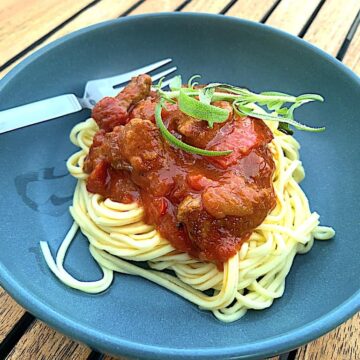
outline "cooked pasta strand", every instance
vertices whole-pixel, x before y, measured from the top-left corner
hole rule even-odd
[[[299,159],[299,144],[295,139],[280,132],[272,121],[269,126],[275,135],[270,147],[276,166],[273,183],[277,200],[277,205],[264,221],[253,233],[248,241],[244,243],[238,253],[224,264],[224,270],[220,271],[214,264],[191,258],[188,254],[179,252],[151,226],[142,222],[143,209],[136,204],[121,204],[88,192],[86,188],[87,174],[83,172],[82,167],[97,128],[96,122],[90,119],[75,126],[70,135],[71,141],[82,149],[68,159],[67,166],[70,173],[78,179],[70,212],[74,220],[74,224],[59,249],[55,261],[46,242],[40,242],[45,259],[53,273],[68,286],[90,293],[101,292],[111,285],[114,271],[143,277],[174,292],[204,309],[212,311],[219,320],[226,322],[232,322],[243,316],[249,308],[259,310],[269,307],[275,299],[282,296],[285,288],[285,280],[297,253],[304,253],[310,250],[315,238],[326,240],[332,238],[335,233],[331,227],[319,226],[319,215],[310,211],[308,200],[298,184],[304,177],[304,170]],[[67,250],[79,227],[89,240],[91,253],[105,274],[100,281],[84,282],[73,278],[64,268],[64,262]],[[149,270],[133,264],[137,261],[148,261]],[[214,294],[206,295],[203,291],[212,289]],[[173,276],[161,271],[166,269],[172,271]]]

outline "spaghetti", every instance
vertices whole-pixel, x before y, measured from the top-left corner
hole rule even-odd
[[[269,145],[275,164],[275,172],[273,178],[273,184],[276,197],[276,206],[261,224],[252,233],[249,239],[242,244],[238,253],[225,262],[222,272],[213,262],[206,262],[190,257],[187,253],[178,251],[151,226],[143,222],[144,209],[136,203],[124,204],[106,199],[99,195],[88,192],[85,185],[88,175],[82,168],[98,126],[92,118],[78,124],[71,131],[70,140],[81,149],[67,160],[67,166],[71,175],[78,179],[70,212],[75,222],[59,248],[55,261],[52,256],[47,243],[41,241],[41,246],[45,259],[51,270],[62,282],[69,286],[85,292],[94,293],[103,291],[110,286],[115,272],[140,276],[168,289],[197,305],[202,309],[212,311],[219,320],[226,322],[232,322],[242,317],[248,309],[260,310],[269,307],[275,299],[282,296],[285,288],[285,280],[297,253],[303,254],[310,250],[315,239],[324,240],[332,238],[335,233],[332,228],[319,226],[319,214],[310,211],[308,200],[299,185],[305,174],[299,156],[299,143],[291,136],[279,131],[277,122],[265,121],[275,137]],[[89,241],[91,254],[103,271],[103,279],[91,282],[82,282],[72,277],[63,266],[67,250],[79,227]],[[149,268],[145,269],[133,263],[146,260]],[[204,294],[208,290],[212,290],[212,295]],[[172,275],[162,270],[171,270]]]

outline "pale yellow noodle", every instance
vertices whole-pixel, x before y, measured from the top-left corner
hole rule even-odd
[[[70,212],[75,222],[87,237],[90,244],[90,252],[104,272],[103,279],[93,282],[81,282],[71,277],[63,267],[66,251],[71,241],[70,236],[75,237],[75,227],[66,239],[66,244],[62,246],[55,262],[46,243],[42,242],[45,258],[51,269],[59,279],[68,285],[86,292],[99,292],[110,286],[113,271],[140,276],[168,289],[204,309],[212,311],[217,318],[225,322],[235,321],[244,315],[248,309],[260,310],[271,306],[273,300],[282,296],[285,289],[285,280],[297,253],[304,253],[310,250],[315,237],[324,240],[334,237],[334,229],[319,225],[319,215],[310,211],[308,200],[298,184],[304,177],[304,170],[299,159],[299,144],[294,138],[279,131],[275,122],[267,123],[273,132],[274,139],[269,146],[276,165],[273,183],[276,196],[276,206],[259,227],[254,231],[249,240],[243,244],[238,254],[224,263],[224,270],[220,271],[214,264],[191,258],[188,254],[179,252],[151,226],[143,222],[143,209],[136,204],[121,204],[91,193],[86,190],[87,175],[82,168],[94,135],[98,128],[92,118],[74,127],[70,135],[71,141],[81,149],[67,160],[67,166],[70,173],[78,179]],[[137,261],[148,261],[149,270],[133,264]],[[166,269],[172,271],[173,276],[161,271]],[[212,289],[214,294],[208,295],[203,292]]]

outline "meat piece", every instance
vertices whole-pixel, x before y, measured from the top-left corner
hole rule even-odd
[[[190,195],[189,195],[179,204],[177,214],[177,218],[179,222],[186,223],[189,216],[189,214],[202,211],[202,206],[201,197],[199,196],[194,197]]]
[[[151,122],[147,120],[137,119],[133,119],[125,126],[120,128],[119,135],[117,141],[120,151],[116,150],[111,160],[111,164],[116,166],[118,159],[122,160],[125,159],[131,166],[134,171],[139,172],[147,172],[153,170],[159,169],[166,166],[166,160],[164,146],[161,137],[161,135],[156,126]]]
[[[123,127],[121,136],[118,141],[121,147],[120,156],[126,160],[130,165],[132,169],[132,179],[140,187],[145,189],[155,196],[163,196],[169,193],[174,183],[173,177],[165,176],[161,170],[168,168],[168,160],[167,155],[161,135],[156,126],[151,122],[147,120],[136,119],[132,119],[127,125]]]
[[[229,216],[235,216],[239,217],[251,215],[257,212],[261,211],[261,204],[272,194],[272,189],[266,188],[262,189],[257,186],[258,185],[246,183],[242,177],[231,174],[227,174],[217,186],[206,188],[202,194],[203,208],[216,219],[220,219]]]
[[[155,123],[155,111],[156,103],[152,98],[148,98],[144,100],[141,100],[134,108],[130,114],[130,118],[139,118],[149,120]]]
[[[144,74],[133,78],[130,82],[115,98],[111,97],[106,97],[98,102],[95,106],[92,112],[92,116],[102,130],[103,129],[107,132],[111,131],[116,126],[125,124],[129,120],[129,116],[128,112],[130,108],[149,95],[151,87],[151,76]]]
[[[165,153],[159,132],[154,124],[147,120],[137,119],[133,119],[124,126],[117,126],[110,132],[106,133],[102,129],[95,135],[93,144],[85,161],[84,168],[86,172],[90,173],[98,163],[104,160],[108,163],[115,169],[133,171],[141,173],[162,168],[165,164]]]
[[[116,97],[124,106],[128,106],[133,105],[137,103],[141,100],[146,98],[150,93],[152,81],[150,75],[146,74],[142,74],[135,77],[133,77],[130,82]]]
[[[89,150],[89,152],[85,159],[83,169],[86,173],[91,173],[96,166],[98,164],[107,158],[106,157],[102,148],[102,144],[103,144],[106,132],[105,131],[105,130],[100,129],[95,135],[93,139],[93,142]]]
[[[87,189],[89,192],[96,193],[103,195],[103,190],[106,185],[106,180],[108,175],[107,170],[108,172],[109,165],[106,161],[102,160],[101,160],[95,166],[87,180]]]
[[[171,194],[168,197],[170,201],[174,204],[178,204],[188,195],[189,191],[189,186],[187,182],[186,176],[187,175],[182,172],[176,173],[173,177],[174,186],[173,186]]]
[[[275,205],[275,196],[272,184],[272,177],[275,166],[268,144],[272,139],[272,133],[262,120],[249,117],[239,117],[231,111],[231,105],[224,101],[214,103],[214,105],[229,109],[230,115],[226,122],[209,127],[207,123],[190,117],[180,111],[177,104],[168,104],[162,110],[162,117],[169,131],[181,140],[194,146],[210,150],[233,150],[232,155],[220,157],[205,157],[189,153],[167,143],[154,123],[154,109],[158,100],[155,94],[150,92],[150,82],[148,76],[142,76],[133,79],[124,91],[115,98],[104,99],[94,111],[99,116],[97,120],[102,129],[98,131],[84,164],[84,170],[90,174],[87,181],[87,187],[90,192],[98,193],[115,201],[124,202],[139,201],[144,209],[144,222],[155,225],[162,237],[166,238],[178,251],[187,251],[191,256],[208,261],[225,262],[239,250],[240,246],[263,220]]]
[[[244,239],[244,234],[251,231],[263,221],[267,215],[269,210],[275,206],[275,200],[273,196],[273,190],[270,183],[267,187],[260,187],[256,184],[249,184],[243,178],[228,171],[219,182],[202,180],[197,183],[206,187],[197,195],[189,195],[179,204],[178,208],[177,217],[178,221],[185,225],[191,240],[197,246],[200,255],[203,259],[212,260],[223,258],[224,254],[229,255],[229,243],[234,250],[239,248],[241,243]]]
[[[107,160],[114,169],[121,170],[131,170],[131,167],[127,160],[121,155],[123,146],[122,139],[124,128],[124,126],[116,126],[113,130],[105,135],[104,141],[102,145],[102,151]]]
[[[240,175],[245,178],[248,183],[256,183],[260,187],[271,187],[272,177],[268,174],[271,174],[275,166],[271,153],[267,146],[257,148],[253,149],[248,155],[239,159],[237,168],[233,174]]]
[[[99,194],[106,198],[109,198],[116,201],[120,201],[123,203],[129,203],[136,201],[140,198],[137,186],[131,181],[130,173],[125,171],[119,171],[115,170],[105,161],[101,161],[94,168],[87,180],[87,190],[90,192]]]
[[[147,120],[137,119],[133,119],[124,126],[115,127],[113,131],[105,134],[100,144],[96,147],[92,147],[86,159],[84,169],[91,172],[98,162],[105,161],[114,169],[117,170],[128,171],[132,173],[132,181],[136,184],[148,188],[151,193],[157,196],[162,196],[170,192],[174,182],[172,178],[160,174],[159,170],[167,167],[167,159],[163,141],[157,127],[151,122]]]
[[[210,141],[215,137],[218,132],[226,123],[215,123],[211,129],[206,121],[200,121],[189,116],[183,113],[178,109],[170,116],[176,120],[177,131],[183,136],[183,141],[191,145],[201,148],[205,148]],[[225,109],[229,111],[229,119],[233,118],[232,117],[232,107],[229,102],[223,101],[218,101],[211,104]]]
[[[96,122],[100,128],[105,130],[107,132],[111,131],[114,127],[126,123],[128,119],[128,114],[127,112],[128,108],[123,106],[116,98],[110,97],[105,97],[97,103],[92,111],[92,117]]]
[[[209,128],[207,121],[200,121],[181,113],[182,116],[179,116],[177,123],[177,131],[184,136],[183,137],[182,140],[186,143],[199,148],[205,148],[210,141],[214,138],[216,134],[219,130],[224,124],[220,123],[214,124],[213,128]]]
[[[135,118],[140,118],[145,120],[149,120],[155,123],[155,109],[157,102],[158,99],[156,93],[152,92],[151,92],[149,97],[138,102],[132,110],[130,114],[130,119]]]
[[[217,185],[217,182],[210,179],[201,174],[188,174],[187,177],[187,183],[189,184],[190,188],[196,191],[201,191],[208,187]]]
[[[86,158],[85,159],[83,168],[86,173],[91,173],[98,163],[105,160],[109,164],[116,169],[121,169],[130,168],[129,164],[123,160],[119,159],[119,151],[120,151],[118,139],[119,137],[120,127],[115,127],[113,131],[106,133],[104,129],[99,130],[94,136],[93,143]]]
[[[233,165],[237,164],[239,160],[245,157],[254,149],[264,147],[274,138],[271,131],[262,120],[250,117],[241,118],[235,115],[233,122],[227,122],[210,142],[207,147],[208,150],[233,150],[233,152],[226,156],[208,158],[209,162],[222,168],[226,169]]]
[[[234,223],[229,216],[226,220],[214,220],[203,208],[201,199],[199,195],[193,196],[188,195],[178,207],[177,220],[184,226],[192,244],[192,251],[199,259],[209,261],[216,261],[223,262],[236,253],[236,245],[241,243],[243,237],[236,237],[238,232],[226,229]]]

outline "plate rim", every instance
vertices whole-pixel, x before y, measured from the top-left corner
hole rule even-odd
[[[18,303],[30,312],[37,318],[45,322],[59,331],[75,339],[105,352],[130,356],[149,358],[166,359],[181,359],[185,356],[190,359],[206,359],[242,357],[248,359],[274,355],[296,348],[324,334],[339,325],[360,310],[360,289],[349,298],[331,311],[312,321],[296,329],[266,339],[228,347],[183,349],[143,344],[107,334],[99,330],[94,330],[86,326],[73,321],[70,317],[60,314],[35,295],[25,290],[12,278],[11,274],[0,261],[0,284]],[[189,12],[185,13],[177,12],[163,12],[137,15],[110,20],[86,27],[66,35],[31,54],[12,69],[0,81],[0,93],[13,78],[29,64],[57,46],[82,34],[121,23],[141,21],[147,18],[167,18],[171,17],[214,18],[227,22],[239,23],[248,27],[259,28],[290,41],[301,47],[305,47],[330,63],[360,86],[360,78],[344,64],[329,54],[300,38],[271,26],[240,18],[215,14],[210,14]]]

